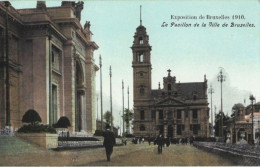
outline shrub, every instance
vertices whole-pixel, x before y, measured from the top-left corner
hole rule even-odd
[[[23,115],[22,122],[26,123],[37,124],[35,123],[40,122],[42,121],[40,116],[39,115],[35,110],[31,109],[29,110]]]
[[[132,134],[126,134],[125,137],[136,137]]]
[[[56,128],[69,128],[67,127],[71,126],[70,122],[68,118],[64,116],[62,116],[54,126]]]
[[[102,130],[95,130],[95,131],[94,135],[97,136],[103,136],[104,131]]]
[[[25,125],[21,127],[18,131],[18,133],[56,133],[56,130],[52,127],[47,125],[37,124],[32,124],[28,125]]]

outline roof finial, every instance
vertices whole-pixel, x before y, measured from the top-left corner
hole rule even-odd
[[[142,22],[141,11],[142,6],[140,4],[140,25],[142,25]]]
[[[170,72],[171,74],[171,70],[170,69],[166,70],[168,71],[168,77],[172,76],[171,75]]]

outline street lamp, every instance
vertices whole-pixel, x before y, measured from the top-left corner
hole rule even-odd
[[[212,101],[212,93],[214,93],[214,88],[213,90],[212,85],[210,85],[210,87],[208,91],[209,94],[211,94],[211,124],[212,122],[211,131],[211,135],[214,136],[213,129],[213,114]]]
[[[221,71],[225,68],[220,67],[220,71],[218,77],[218,81],[220,82],[221,86],[221,114],[220,129],[220,137],[223,137],[223,110],[222,95],[222,82],[226,81],[225,80],[225,76],[223,75],[223,71]]]
[[[252,115],[252,144],[254,144],[254,135],[253,131],[254,127],[253,120],[254,115],[253,108],[253,102],[255,99],[255,97],[251,94],[249,98],[251,101],[252,109],[251,113],[252,113],[251,117]]]

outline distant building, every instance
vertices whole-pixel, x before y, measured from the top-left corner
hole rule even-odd
[[[232,112],[231,118],[229,121],[229,125],[227,128],[230,134],[232,144],[233,143],[238,143],[241,139],[241,133],[243,133],[245,134],[245,138],[244,139],[249,143],[251,143],[252,137],[252,105],[248,105],[247,107],[244,107],[244,105],[240,103],[236,104],[232,107]],[[254,142],[256,142],[258,137],[260,137],[260,102],[259,102],[253,105],[253,113],[254,117],[253,118],[253,128]]]
[[[62,116],[67,116],[72,124],[72,131],[86,131],[92,133],[96,130],[95,107],[95,78],[96,72],[99,68],[95,64],[93,53],[99,47],[91,38],[90,24],[87,20],[83,28],[80,23],[81,17],[81,12],[83,9],[83,2],[62,1],[60,7],[46,7],[45,1],[37,1],[37,8],[27,9],[16,9],[11,6],[6,7],[6,2],[0,2],[0,128],[10,125],[15,128],[19,128],[22,124],[22,117],[28,109],[35,109],[41,117],[44,124],[54,124]],[[5,57],[9,56],[10,100],[10,117],[8,117],[6,98],[7,89],[6,78],[7,62]],[[8,30],[8,35],[5,31]]]
[[[209,137],[209,112],[207,94],[207,80],[205,75],[203,82],[194,82],[184,83],[176,82],[176,77],[171,75],[171,70],[168,70],[168,75],[163,78],[163,82],[162,89],[159,82],[158,89],[152,89],[151,85],[152,79],[152,75],[151,52],[152,48],[149,43],[149,37],[144,26],[141,23],[136,30],[132,47],[133,59],[132,64],[133,70],[134,116],[134,135],[137,136],[150,137],[148,136],[154,137],[161,133],[166,137],[176,138],[196,136]]]

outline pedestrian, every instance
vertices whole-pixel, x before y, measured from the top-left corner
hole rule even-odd
[[[144,138],[142,138],[142,143],[144,143]]]
[[[124,144],[127,145],[127,139],[128,138],[124,137]]]
[[[162,134],[161,134],[157,137],[156,142],[158,146],[158,153],[161,154],[162,152],[162,147],[164,142],[162,141],[164,140],[162,136]]]
[[[115,144],[116,143],[114,134],[111,130],[110,132],[110,126],[108,125],[106,125],[106,130],[103,134],[104,140],[103,144],[105,147],[107,159],[107,161],[110,161],[110,157],[113,151],[113,147]]]
[[[149,146],[150,144],[151,140],[149,136],[148,140]]]

